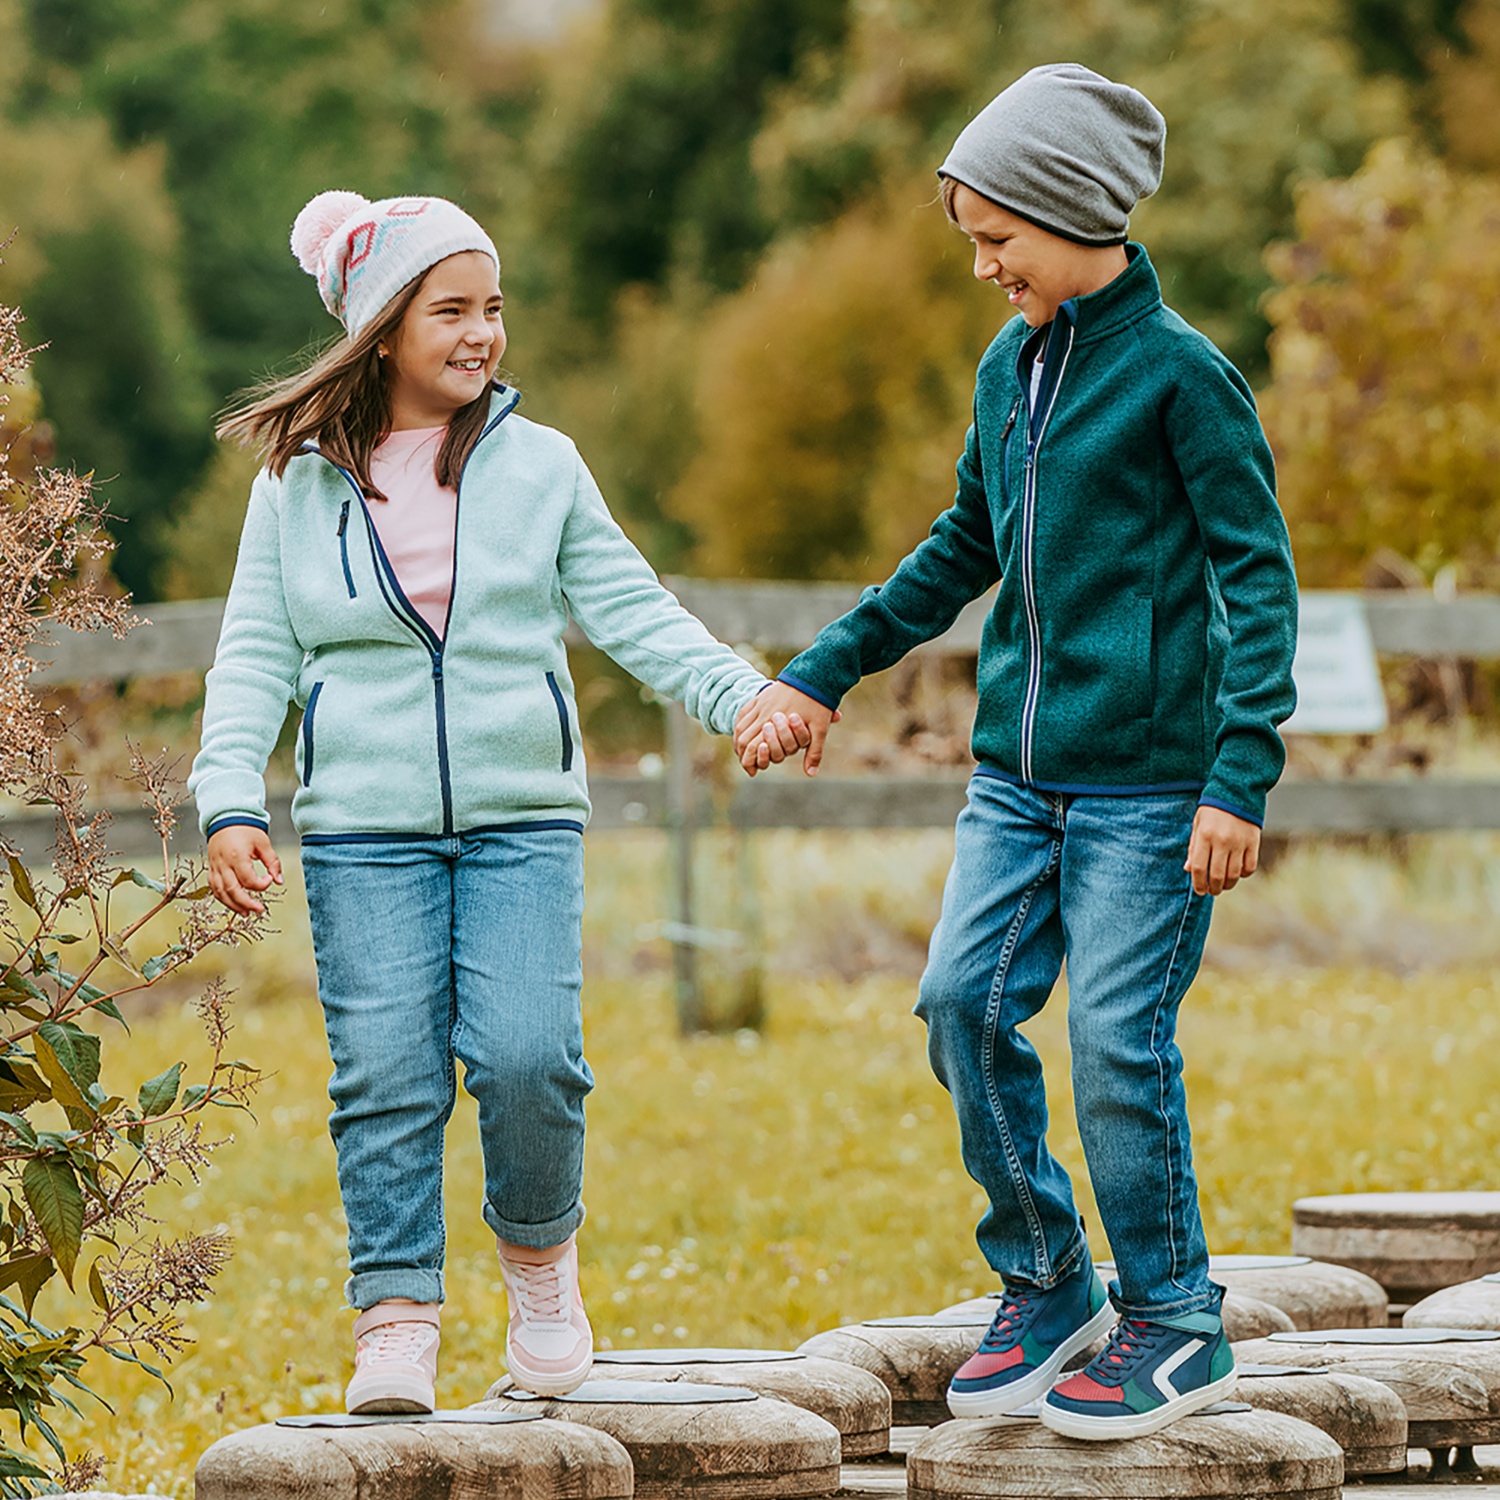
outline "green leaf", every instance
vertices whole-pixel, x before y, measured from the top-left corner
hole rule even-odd
[[[51,933],[47,940],[62,945],[71,945],[84,941],[80,935],[63,933]]]
[[[46,1001],[46,993],[31,980],[13,968],[6,971],[0,980],[0,984],[7,990],[34,1000]]]
[[[90,1268],[88,1279],[89,1292],[95,1303],[107,1316],[112,1309],[107,1290],[104,1284],[97,1259]]]
[[[13,854],[8,854],[7,859],[13,886],[19,899],[34,911],[40,912],[38,900],[28,872],[19,858]]]
[[[148,876],[138,869],[129,870],[128,878],[135,884],[140,887],[151,890],[158,894],[165,894],[166,888],[163,883]]]
[[[204,885],[179,893],[178,900],[197,901],[210,897],[212,893],[209,885]]]
[[[7,1125],[28,1144],[35,1144],[37,1139],[35,1131],[28,1121],[22,1117],[13,1113],[0,1111],[0,1121]]]
[[[126,1140],[138,1151],[143,1150],[145,1134],[143,1126],[139,1122],[126,1127]]]
[[[192,1085],[183,1091],[182,1098],[183,1109],[190,1110],[200,1103],[209,1091],[207,1085]]]
[[[46,1470],[41,1468],[31,1460],[20,1455],[10,1448],[2,1448],[0,1452],[0,1477],[11,1478],[27,1478],[46,1479],[51,1477]]]
[[[49,1023],[40,1026],[38,1035],[48,1043],[80,1089],[86,1089],[99,1078],[100,1070],[101,1042],[98,1037],[84,1031],[73,1023]]]
[[[58,1268],[71,1289],[73,1271],[82,1238],[84,1200],[71,1164],[62,1155],[31,1159],[22,1172],[22,1187],[28,1204],[56,1260]]]
[[[166,1113],[171,1109],[176,1099],[184,1065],[180,1061],[162,1073],[142,1084],[138,1093],[138,1105],[143,1116],[151,1117]]]
[[[71,1123],[77,1128],[84,1128],[93,1115],[93,1108],[61,1059],[45,1037],[40,1032],[35,1039],[35,1051],[38,1064],[52,1086],[53,1097],[63,1106]]]
[[[39,1288],[56,1272],[52,1255],[44,1252],[27,1252],[4,1261],[0,1266],[0,1291],[14,1284],[20,1284],[28,1315]]]

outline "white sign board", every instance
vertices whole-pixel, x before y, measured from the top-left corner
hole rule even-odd
[[[1376,663],[1376,658],[1362,599],[1354,593],[1317,592],[1300,597],[1298,637],[1292,673],[1299,698],[1294,715],[1282,726],[1283,732],[1311,734],[1375,733],[1387,728],[1387,709]]]

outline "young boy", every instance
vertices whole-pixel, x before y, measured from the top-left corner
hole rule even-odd
[[[1143,95],[1075,64],[1038,67],[1007,88],[965,128],[940,170],[945,207],[975,246],[975,276],[998,285],[1018,311],[982,358],[955,502],[885,584],[870,589],[739,716],[736,747],[751,774],[803,746],[811,773],[844,693],[948,627],[965,604],[999,581],[980,647],[973,776],[916,1012],[928,1023],[931,1065],[955,1101],[966,1167],[990,1198],[976,1238],[1005,1285],[991,1328],[947,1393],[956,1416],[996,1416],[1040,1399],[1046,1425],[1077,1438],[1145,1435],[1224,1396],[1235,1378],[1200,1220],[1175,1019],[1202,955],[1213,898],[1255,871],[1265,800],[1285,761],[1276,726],[1292,711],[1296,594],[1287,533],[1275,499],[1272,461],[1246,383],[1208,340],[1165,307],[1147,251],[1126,239],[1129,210],[1159,185],[1165,122]],[[1046,1148],[1047,1109],[1039,1058],[1018,1029],[1044,1005],[1067,960],[1073,1081],[1080,1132],[1117,1275],[1107,1294],[1093,1267],[1068,1177]],[[1053,1386],[1067,1359],[1113,1326],[1106,1348],[1084,1370]]]

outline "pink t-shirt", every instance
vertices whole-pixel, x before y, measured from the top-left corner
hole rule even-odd
[[[406,597],[440,637],[444,631],[452,584],[457,508],[456,490],[439,485],[434,465],[445,431],[445,427],[393,431],[373,452],[370,463],[371,479],[387,499],[369,501],[368,508],[383,547]]]

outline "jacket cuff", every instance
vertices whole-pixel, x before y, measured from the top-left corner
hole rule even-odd
[[[269,834],[269,823],[259,818],[236,814],[231,814],[215,818],[204,830],[204,838],[210,838],[220,830],[236,826],[250,826]]]
[[[839,700],[830,696],[804,679],[784,671],[779,675],[777,680],[812,698],[830,710],[838,710]]]
[[[1198,805],[1216,808],[1255,825],[1259,829],[1264,827],[1264,803],[1263,798],[1258,812],[1243,804],[1229,801],[1205,791],[1200,797]]]

